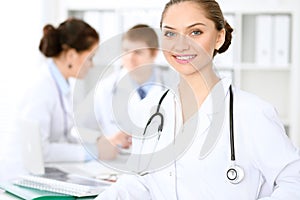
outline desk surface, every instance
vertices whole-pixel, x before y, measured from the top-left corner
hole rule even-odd
[[[6,192],[2,192],[2,194],[0,191],[0,199],[3,200],[22,200],[22,199],[18,197]],[[92,200],[96,198],[94,198],[84,197],[86,198],[78,198],[78,200]]]
[[[19,200],[22,199],[15,196],[4,191],[2,192],[0,192],[0,199],[3,200]]]
[[[112,178],[113,179],[119,175],[120,175],[120,173],[108,167],[109,165],[104,166],[103,163],[94,160],[93,161],[87,162],[67,163],[47,163],[46,166],[49,167],[55,167],[67,172],[89,177],[94,178],[104,179],[108,179]],[[20,200],[21,198],[15,196],[0,189],[0,199],[3,200]],[[123,162],[122,158],[111,162]],[[21,174],[24,172],[22,171],[20,172],[13,172],[17,174]],[[90,200],[94,198],[77,198],[80,199],[88,199]]]
[[[121,174],[120,171],[114,170],[113,168],[119,165],[124,165],[128,159],[128,155],[119,155],[117,159],[110,161],[105,161],[105,163],[101,161],[94,160],[87,162],[67,163],[50,163],[46,164],[46,166],[51,167],[55,167],[69,173],[73,173],[79,175],[100,179],[105,179],[110,176],[113,175],[117,176]]]

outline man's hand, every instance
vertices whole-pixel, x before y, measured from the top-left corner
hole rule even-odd
[[[131,145],[131,136],[121,131],[113,135],[114,136],[108,137],[103,136],[99,138],[98,138],[97,142],[99,158],[101,160],[110,160],[116,158],[118,154],[119,150],[119,148],[124,148],[128,149]]]
[[[118,132],[111,137],[109,139],[111,143],[115,146],[127,149],[131,146],[132,142],[131,141],[131,136],[121,131]]]

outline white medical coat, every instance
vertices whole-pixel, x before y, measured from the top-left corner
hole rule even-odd
[[[117,199],[124,200],[150,199],[157,200],[175,200],[177,195],[179,199],[197,200],[201,199],[210,200],[288,200],[300,200],[300,158],[298,149],[294,147],[288,138],[274,108],[269,104],[255,96],[234,88],[234,113],[235,147],[236,163],[244,169],[245,177],[239,184],[231,184],[226,177],[226,173],[230,165],[229,114],[228,115],[229,99],[228,90],[231,80],[223,79],[215,87],[222,85],[226,98],[217,100],[222,104],[212,106],[212,92],[206,99],[196,115],[199,125],[191,145],[176,162],[143,176],[135,175],[125,175],[108,189],[96,198],[103,200]],[[161,109],[165,109],[165,125],[158,144],[172,142],[174,138],[174,118],[180,123],[181,110],[175,115],[173,95],[169,92],[162,104]],[[219,135],[204,156],[200,156],[201,150],[205,143],[211,128],[213,119],[220,113],[220,109],[224,108],[225,104],[225,115]],[[144,149],[153,149],[155,139],[144,142]],[[145,107],[150,107],[158,102],[161,95],[154,99],[150,99]],[[141,142],[133,140],[133,147],[140,146]],[[146,121],[150,116],[149,112],[142,112],[147,114]]]
[[[73,126],[72,112],[72,100],[71,91],[66,81],[60,73],[51,59],[49,62],[38,71],[32,79],[26,92],[19,104],[18,113],[19,117],[34,121],[38,123],[40,127],[41,139],[43,151],[44,159],[45,162],[57,162],[80,161],[84,161],[86,157],[86,152],[85,150],[75,137],[72,136],[70,131]],[[64,116],[64,112],[60,100],[60,92],[62,98],[63,104],[66,111],[66,117]],[[54,78],[50,71],[50,68],[55,71],[56,75]],[[57,88],[55,81],[55,78],[60,79],[59,83]],[[66,134],[65,133],[65,128],[67,129]],[[67,123],[64,122],[66,118]],[[64,127],[66,123],[67,127]]]

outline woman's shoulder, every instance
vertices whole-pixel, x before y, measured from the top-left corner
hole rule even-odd
[[[273,113],[276,111],[275,106],[266,100],[259,96],[250,92],[245,91],[235,87],[234,98],[236,109],[234,109],[238,112],[251,113],[257,114],[262,113]]]
[[[43,101],[48,101],[52,98],[48,98],[55,92],[55,84],[51,78],[51,76],[49,72],[45,69],[39,69],[29,78],[23,86],[24,89],[21,95],[21,99],[25,99],[37,101],[39,99],[40,101],[45,100]]]
[[[50,72],[46,69],[40,69],[33,75],[31,79],[28,83],[27,88],[27,90],[39,92],[41,92],[41,93],[45,91],[50,92],[54,87],[53,88],[54,83],[51,77]]]

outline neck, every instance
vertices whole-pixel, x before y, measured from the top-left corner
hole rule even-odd
[[[58,69],[66,80],[70,77],[70,71],[66,63],[63,61],[57,58],[53,58],[53,60]]]
[[[143,66],[141,67],[140,67],[136,69],[130,71],[129,74],[130,72],[130,77],[140,85],[141,85],[150,79],[151,76],[153,72],[153,66]]]
[[[181,101],[181,103],[183,111],[183,117],[184,121],[185,121],[198,111],[204,101],[209,94],[211,90],[217,83],[220,80],[216,75],[210,67],[209,70],[202,70],[201,72],[197,72],[193,74],[185,76],[181,76],[181,79],[179,85],[179,89]]]

